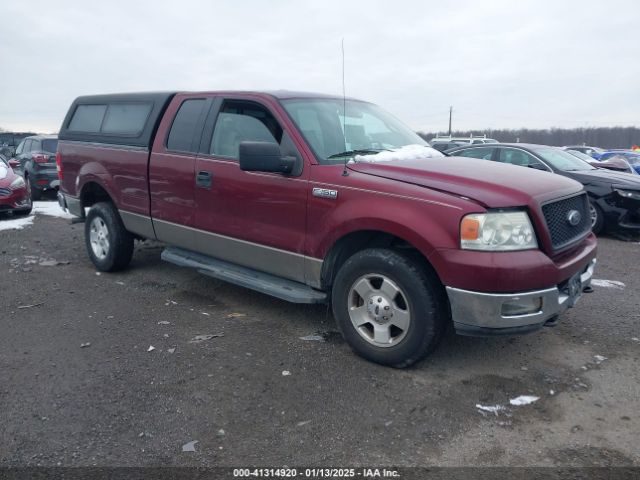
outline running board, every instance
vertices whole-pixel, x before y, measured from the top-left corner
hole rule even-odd
[[[183,267],[194,268],[200,273],[250,289],[294,303],[314,304],[328,302],[326,293],[316,290],[304,284],[261,272],[183,249],[175,247],[168,247],[161,254],[162,260]]]

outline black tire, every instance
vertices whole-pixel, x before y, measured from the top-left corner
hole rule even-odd
[[[590,200],[590,213],[592,224],[592,230],[594,234],[600,234],[604,229],[604,215],[602,209],[596,204]],[[595,215],[595,222],[592,216]]]
[[[85,243],[89,257],[98,270],[106,272],[118,271],[127,267],[132,259],[134,244],[134,236],[126,230],[116,209],[111,202],[101,202],[93,205],[87,215],[85,222]],[[99,226],[100,230],[108,240],[106,248],[103,243],[99,256],[92,245],[92,227]]]
[[[433,271],[420,263],[420,259],[390,249],[368,249],[356,253],[345,262],[337,273],[332,290],[332,309],[339,328],[347,342],[356,353],[373,362],[397,368],[404,368],[423,358],[435,349],[442,337],[447,323],[448,313],[444,290],[439,280]],[[375,300],[382,301],[376,294],[366,299],[351,289],[365,277],[368,281],[367,285],[373,285],[376,275],[388,279],[398,288],[398,296],[394,297],[393,304],[403,303],[406,307],[405,314],[410,320],[405,333],[397,336],[398,340],[394,346],[392,337],[387,346],[377,346],[374,339],[364,337],[374,334],[375,326],[372,315],[378,315]],[[350,312],[361,311],[367,323],[357,328],[351,319]],[[373,299],[373,311],[366,305],[371,305]],[[387,305],[389,301],[385,300],[381,305]],[[391,306],[392,311],[396,311],[395,307]]]
[[[42,191],[34,186],[31,182],[28,175],[25,175],[25,180],[28,184],[31,197],[31,201],[39,201],[42,197]]]
[[[13,211],[13,215],[16,216],[25,216],[29,215],[32,211],[32,206],[30,206],[26,209],[16,210]]]

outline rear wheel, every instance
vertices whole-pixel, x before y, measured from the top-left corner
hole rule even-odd
[[[389,249],[368,249],[357,253],[347,260],[337,274],[332,291],[332,305],[334,316],[345,338],[355,352],[369,360],[398,368],[409,366],[435,349],[445,328],[447,311],[441,285],[435,274],[407,255]]]
[[[28,188],[30,192],[31,201],[37,201],[41,199],[42,195],[42,191],[40,190],[31,183],[29,176],[25,176],[25,180],[28,186]]]
[[[589,204],[591,227],[594,234],[598,234],[603,231],[604,223],[604,216],[602,211],[600,207],[594,203],[590,201]]]
[[[87,215],[85,223],[85,241],[88,253],[90,258],[98,270],[105,271],[116,271],[125,268],[131,261],[134,245],[134,239],[132,234],[126,230],[116,209],[111,202],[101,202],[92,206]]]

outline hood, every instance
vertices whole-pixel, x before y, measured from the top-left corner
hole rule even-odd
[[[636,189],[640,189],[640,176],[625,172],[619,172],[603,169],[595,169],[597,170],[575,171],[565,172],[575,179],[586,185],[600,183],[622,185]]]
[[[9,186],[15,179],[18,175],[14,173],[12,169],[7,167],[0,162],[0,187],[3,188],[9,187]]]
[[[562,176],[529,168],[460,157],[433,157],[422,159],[364,163],[358,162],[348,164],[348,169],[361,173],[417,185],[474,200],[488,208],[501,208],[528,205],[534,198],[538,203],[581,191],[583,187],[577,182]]]

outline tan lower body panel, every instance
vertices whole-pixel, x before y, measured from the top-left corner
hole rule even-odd
[[[319,288],[321,283],[322,260],[287,251],[188,227],[160,220],[154,219],[152,225],[158,240],[179,247],[249,268],[306,284],[312,287]]]

